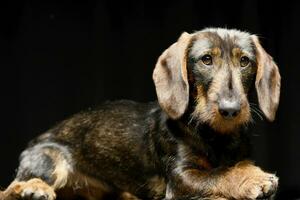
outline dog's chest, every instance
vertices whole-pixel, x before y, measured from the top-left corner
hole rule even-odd
[[[206,137],[205,142],[204,149],[205,155],[210,163],[212,167],[217,167],[221,165],[231,165],[249,156],[250,147],[249,142],[247,137],[243,135],[238,135],[234,136],[224,136],[216,137],[208,139]]]

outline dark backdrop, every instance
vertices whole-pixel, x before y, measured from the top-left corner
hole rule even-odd
[[[18,156],[31,138],[46,130],[57,122],[81,110],[106,100],[126,98],[141,101],[150,101],[156,98],[151,76],[154,65],[161,52],[177,39],[181,32],[186,31],[190,32],[212,26],[235,28],[252,32],[262,36],[263,45],[278,63],[282,76],[282,89],[281,102],[275,123],[258,122],[254,135],[254,152],[253,157],[259,165],[266,169],[277,173],[280,178],[280,199],[293,199],[300,198],[300,134],[298,130],[300,109],[298,101],[300,85],[300,67],[298,63],[300,56],[300,23],[300,4],[289,1],[273,1],[271,5],[268,1],[255,0],[243,1],[231,1],[171,0],[158,2],[152,1],[57,1],[43,0],[17,3],[12,1],[6,6],[1,6],[1,29],[0,33],[1,59],[1,98],[4,102],[1,107],[0,168],[0,185],[5,188],[13,178],[18,161]]]

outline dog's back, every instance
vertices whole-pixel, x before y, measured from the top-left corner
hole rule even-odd
[[[5,200],[15,196],[25,199],[54,200],[57,194],[68,199],[74,194],[90,200],[110,198],[125,199],[164,199],[171,200],[194,199],[212,199],[216,200],[237,199],[273,199],[278,185],[278,179],[275,175],[265,172],[247,160],[249,148],[247,137],[243,130],[252,119],[252,113],[258,109],[252,107],[257,105],[268,120],[274,120],[279,101],[280,89],[280,74],[276,64],[259,43],[257,36],[236,30],[212,28],[190,34],[185,33],[159,57],[153,73],[153,78],[159,102],[144,104],[127,101],[109,102],[96,109],[80,113],[64,121],[35,140],[22,154],[16,179],[2,195]],[[250,98],[255,91],[258,101]]]
[[[78,189],[85,191],[88,186],[90,191],[93,187],[98,188],[92,193],[100,193],[96,195],[109,195],[109,193],[123,190],[142,195],[149,194],[148,198],[152,198],[156,195],[156,184],[163,189],[161,177],[157,176],[158,167],[155,156],[154,144],[151,144],[151,131],[160,124],[156,120],[160,118],[161,110],[157,103],[139,103],[131,101],[123,100],[121,101],[107,102],[96,108],[85,111],[75,115],[57,125],[31,142],[30,147],[22,153],[17,176],[17,181],[25,181],[35,177],[43,176],[43,178],[48,184],[55,185],[57,189],[69,185],[72,187],[77,184]],[[83,179],[88,181],[82,185]],[[53,177],[55,173],[57,178]]]

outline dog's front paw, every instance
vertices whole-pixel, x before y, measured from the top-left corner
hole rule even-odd
[[[4,198],[4,200],[9,199],[14,199],[11,197],[15,197],[16,199],[37,200],[53,200],[57,197],[53,189],[47,184],[40,179],[35,178],[30,180],[26,182],[13,182],[7,189],[4,193],[5,193],[6,198]]]
[[[253,200],[258,199],[273,199],[277,190],[278,184],[278,179],[275,175],[267,173],[262,173],[262,174],[251,177],[246,178],[240,186],[239,189],[241,198],[244,199],[249,199]]]
[[[244,161],[246,162],[241,162],[236,165],[230,169],[228,171],[220,180],[219,184],[217,186],[217,191],[214,193],[216,194],[220,193],[221,194],[228,199],[245,200],[268,199],[269,200],[273,199],[277,190],[278,184],[278,179],[275,175],[265,172],[258,167],[253,165],[251,162]]]

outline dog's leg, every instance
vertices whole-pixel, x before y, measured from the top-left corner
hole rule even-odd
[[[7,200],[26,199],[30,199],[39,200],[37,199],[44,200],[54,200],[56,197],[56,195],[53,188],[39,178],[34,178],[27,181],[14,181],[2,194],[1,200]]]
[[[211,171],[203,171],[195,169],[176,169],[176,172],[169,178],[170,182],[167,186],[166,199],[176,199],[181,196],[195,194],[194,196],[200,195],[199,199],[202,199],[214,197],[214,199],[246,199],[253,200],[258,198],[267,199],[273,199],[278,185],[278,178],[274,175],[263,171],[249,162],[241,162],[233,167],[226,169]]]
[[[38,144],[24,151],[21,155],[20,160],[20,164],[17,173],[16,179],[12,183],[3,193],[2,198],[6,200],[9,199],[19,198],[24,199],[36,199],[51,200],[55,199],[56,195],[54,191],[65,186],[68,182],[68,178],[73,169],[72,163],[72,159],[69,152],[67,148],[63,146],[56,143],[48,142],[46,143]]]

